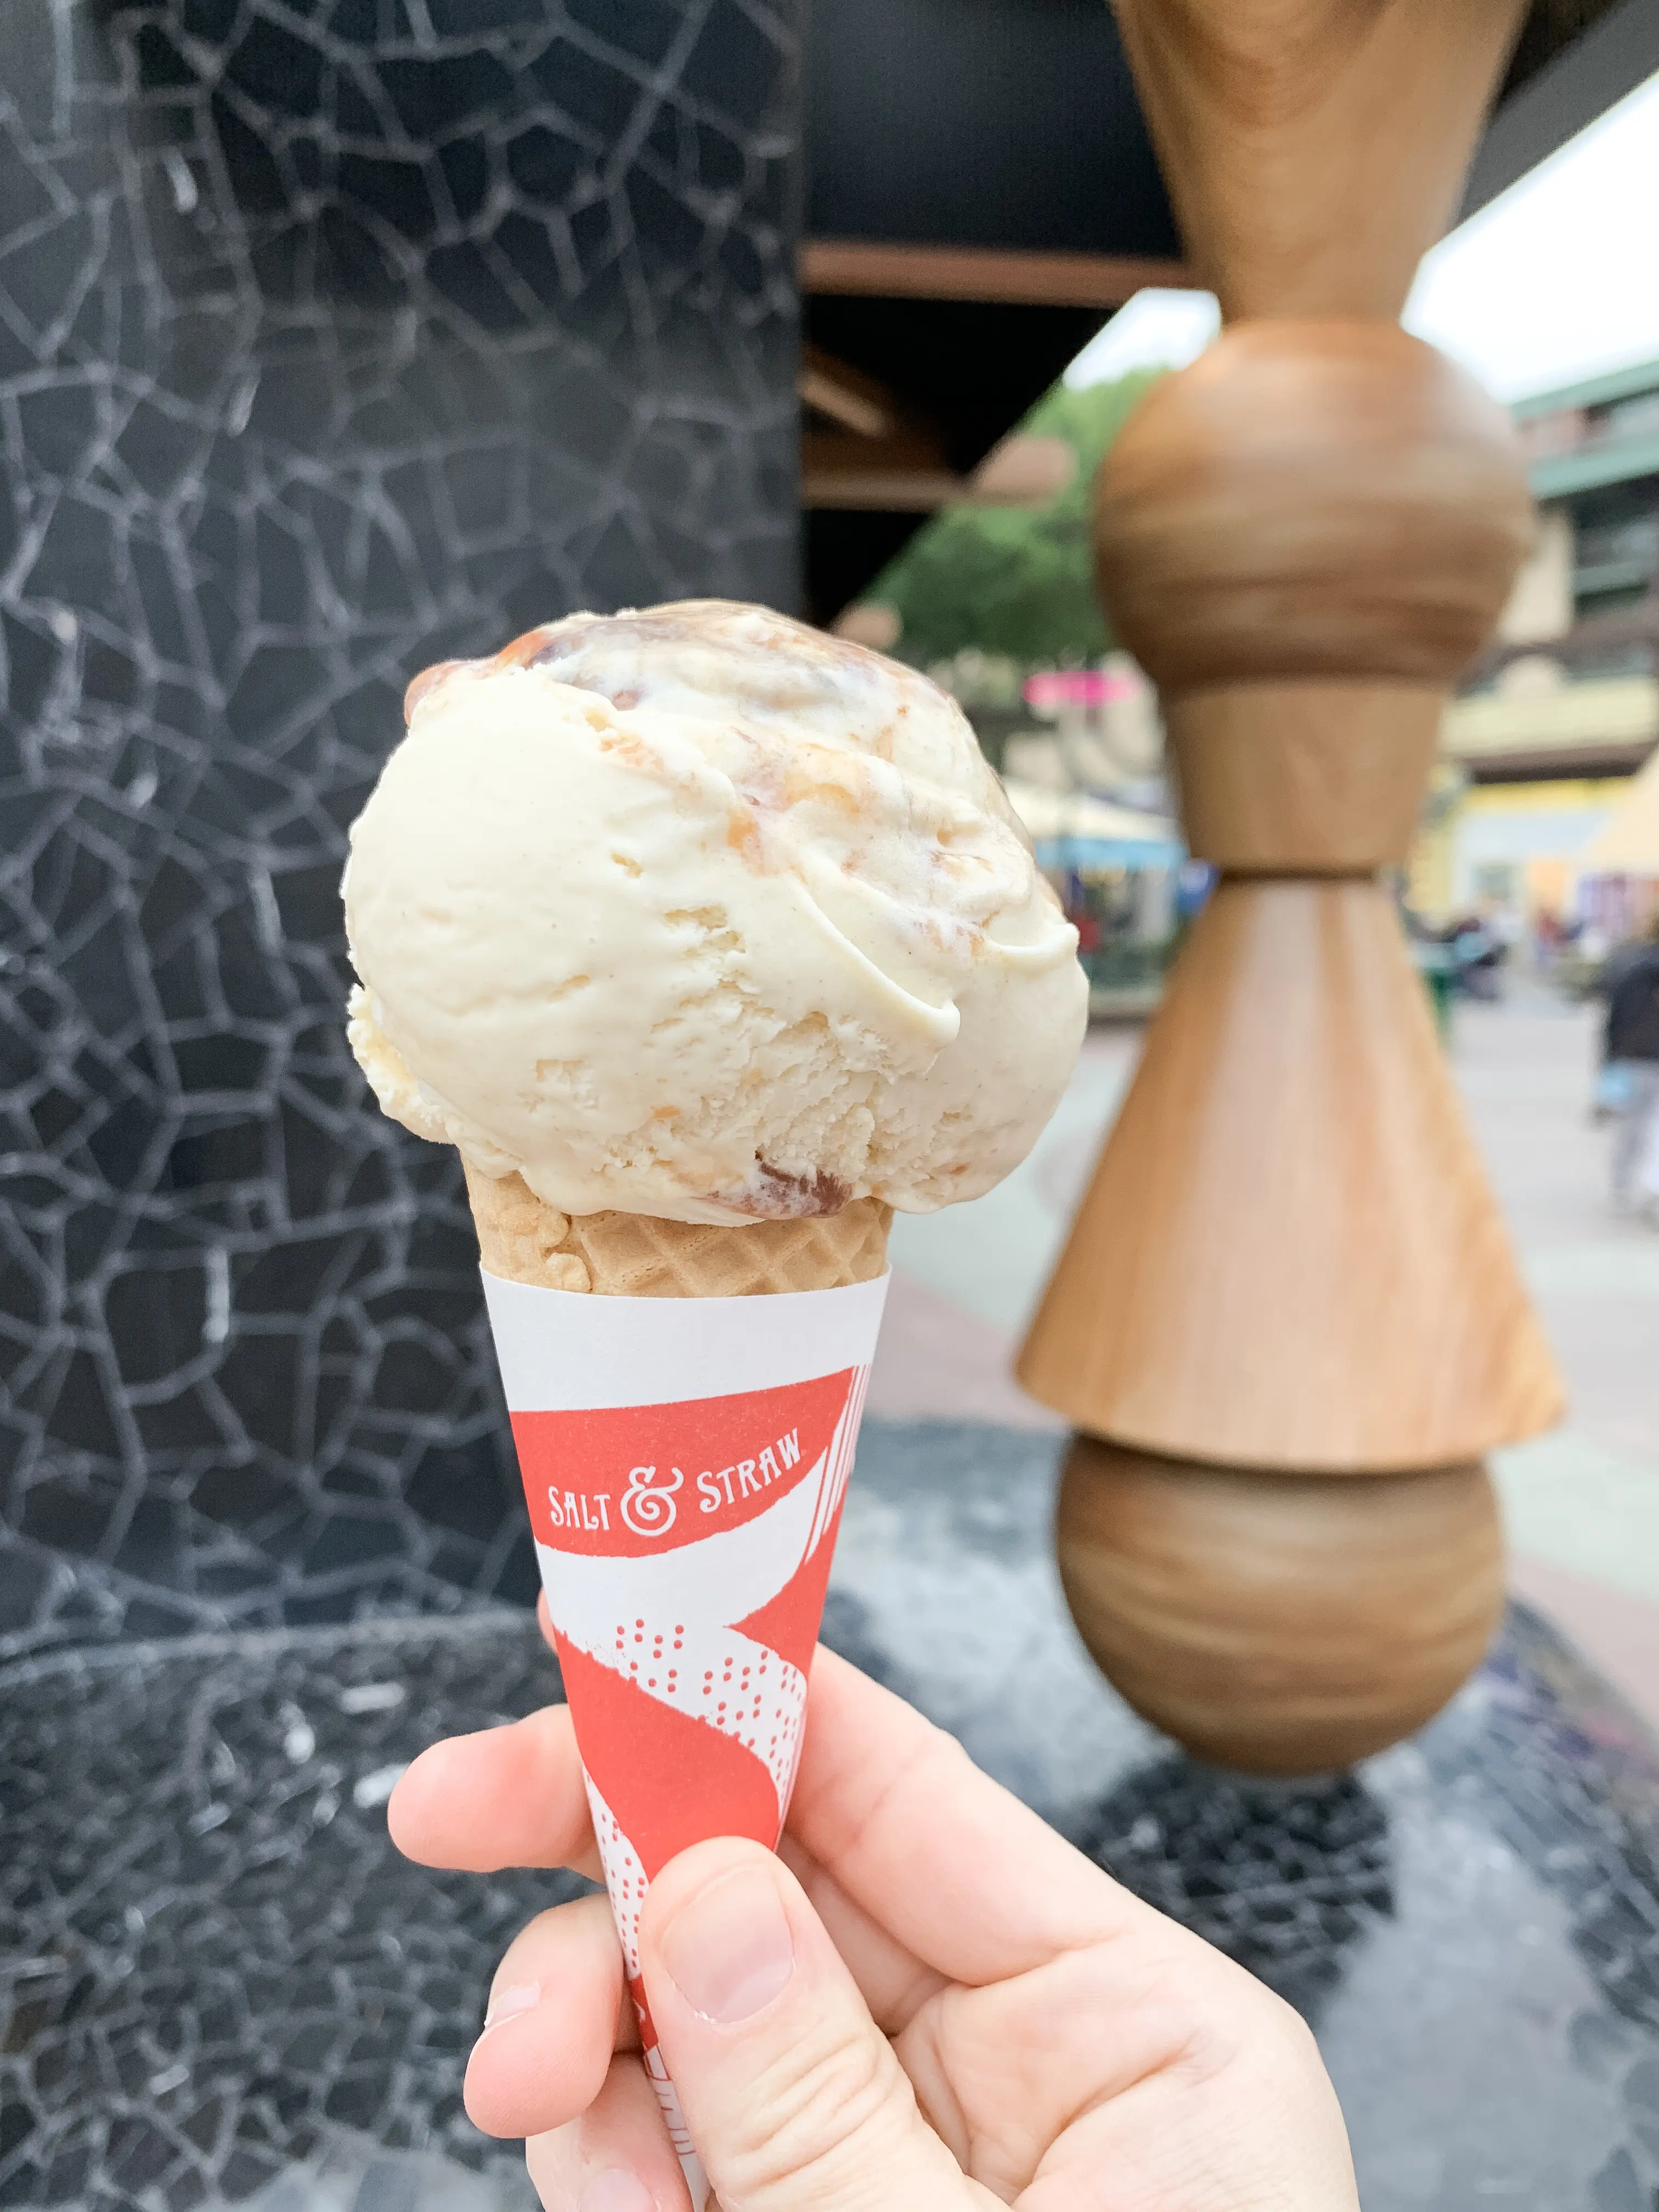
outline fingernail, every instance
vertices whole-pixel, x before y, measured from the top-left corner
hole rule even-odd
[[[486,2030],[534,2008],[540,2001],[542,1989],[538,1981],[512,1985],[491,1995],[483,2025]]]
[[[793,1972],[792,1934],[775,1883],[761,1868],[736,1869],[696,1895],[670,1923],[660,1943],[665,1966],[690,2006],[712,2021],[730,2025],[747,2020],[779,1994]]]
[[[611,2169],[596,2176],[586,2184],[578,2202],[575,2212],[657,2212],[655,2199],[635,2174],[622,2169]]]

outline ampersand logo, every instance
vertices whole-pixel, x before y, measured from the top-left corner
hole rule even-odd
[[[630,1469],[628,1489],[620,1501],[620,1512],[629,1528],[638,1536],[656,1537],[666,1534],[674,1525],[678,1508],[672,1494],[681,1488],[685,1476],[677,1466],[659,1485],[654,1465]]]

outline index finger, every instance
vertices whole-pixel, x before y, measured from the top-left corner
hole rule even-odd
[[[514,1723],[434,1743],[416,1759],[400,1778],[387,1804],[387,1827],[395,1847],[417,1863],[468,1871],[491,1872],[515,1867],[566,1867],[597,1880],[601,1873],[581,1767],[567,1707],[552,1705]]]
[[[518,1721],[436,1742],[417,1756],[400,1778],[387,1804],[388,1830],[396,1849],[417,1863],[464,1871],[495,1872],[511,1868],[566,1868],[598,1881],[601,1872],[580,1759],[572,1733],[567,1706],[548,1706]],[[539,1632],[556,1656],[556,1643],[544,1594],[538,1594],[536,1612]]]
[[[1180,1947],[1184,1933],[1117,1884],[971,1760],[953,1737],[822,1646],[814,1657],[800,1767],[787,1826],[845,1893],[910,1952],[950,1979],[979,1985],[1030,1971],[1066,1952],[1133,1935]]]
[[[864,1917],[918,1961],[951,1979],[979,1984],[1030,1970],[1067,1951],[1133,1933],[1179,1944],[1180,1930],[1118,1885],[973,1764],[954,1739],[822,1646],[813,1660],[800,1766],[787,1828]],[[406,1770],[388,1806],[388,1826],[397,1847],[420,1863],[478,1871],[565,1865],[597,1878],[600,1869],[569,1710],[555,1705],[513,1724],[434,1745]]]

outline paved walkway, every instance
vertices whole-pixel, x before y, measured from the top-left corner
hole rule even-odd
[[[1529,993],[1506,1006],[1460,1006],[1451,1048],[1457,1078],[1570,1388],[1570,1416],[1553,1434],[1498,1455],[1494,1467],[1510,1527],[1515,1589],[1554,1618],[1632,1702],[1659,1723],[1659,1232],[1614,1217],[1607,1200],[1607,1133],[1589,1125],[1586,1109],[1595,1048],[1595,1015]],[[987,1199],[931,1217],[899,1218],[892,1237],[895,1279],[869,1409],[892,1418],[967,1417],[1048,1429],[1054,1419],[1020,1393],[1008,1372],[1012,1351],[1139,1053],[1139,1031],[1106,1029],[1091,1036],[1073,1084],[1031,1158]]]

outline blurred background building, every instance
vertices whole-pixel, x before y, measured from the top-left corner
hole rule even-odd
[[[1493,647],[1474,668],[1445,722],[1438,766],[1401,895],[1423,939],[1478,942],[1581,989],[1659,904],[1659,799],[1636,778],[1659,738],[1659,287],[1630,280],[1622,227],[1603,211],[1659,204],[1659,97],[1625,82],[1639,49],[1617,12],[1567,59],[1624,99],[1565,154],[1553,152],[1525,47],[1471,181],[1462,226],[1425,262],[1407,321],[1463,359],[1510,401],[1540,512],[1540,538]],[[1155,377],[1194,357],[1218,328],[1213,300],[1181,289],[1179,264],[1153,257],[1164,238],[1152,198],[1120,182],[1121,227],[1070,232],[1058,201],[1012,246],[1007,215],[977,264],[1008,285],[1081,281],[1086,265],[1104,295],[1126,265],[1079,255],[1065,270],[1028,241],[1063,237],[1138,252],[1140,287],[994,446],[957,444],[957,472],[878,467],[870,422],[830,418],[856,376],[866,407],[926,411],[927,350],[893,345],[903,401],[883,351],[885,305],[871,301],[841,332],[857,364],[809,351],[803,379],[809,571],[824,609],[890,544],[900,548],[836,617],[838,628],[926,666],[959,698],[1012,790],[1079,927],[1102,1012],[1146,1003],[1205,884],[1170,860],[1174,797],[1164,784],[1156,699],[1113,641],[1094,598],[1088,534],[1089,487],[1118,427]],[[1002,343],[1030,374],[1050,358],[1027,334],[1075,335],[1033,300],[998,307]],[[1059,836],[1060,804],[1119,809],[1116,837]],[[1079,66],[1083,50],[1039,46],[1039,67]],[[931,253],[963,252],[909,247],[908,279],[921,286]],[[911,334],[946,307],[908,303]],[[1093,39],[1105,53],[1109,32],[1073,24],[1070,37]],[[827,328],[809,299],[809,326]]]
[[[1525,398],[1514,408],[1541,516],[1538,548],[1519,581],[1498,642],[1475,671],[1446,721],[1441,799],[1412,870],[1413,903],[1431,916],[1486,908],[1533,936],[1583,924],[1606,941],[1639,927],[1659,897],[1659,844],[1601,849],[1601,832],[1631,816],[1632,780],[1659,741],[1659,359]]]

